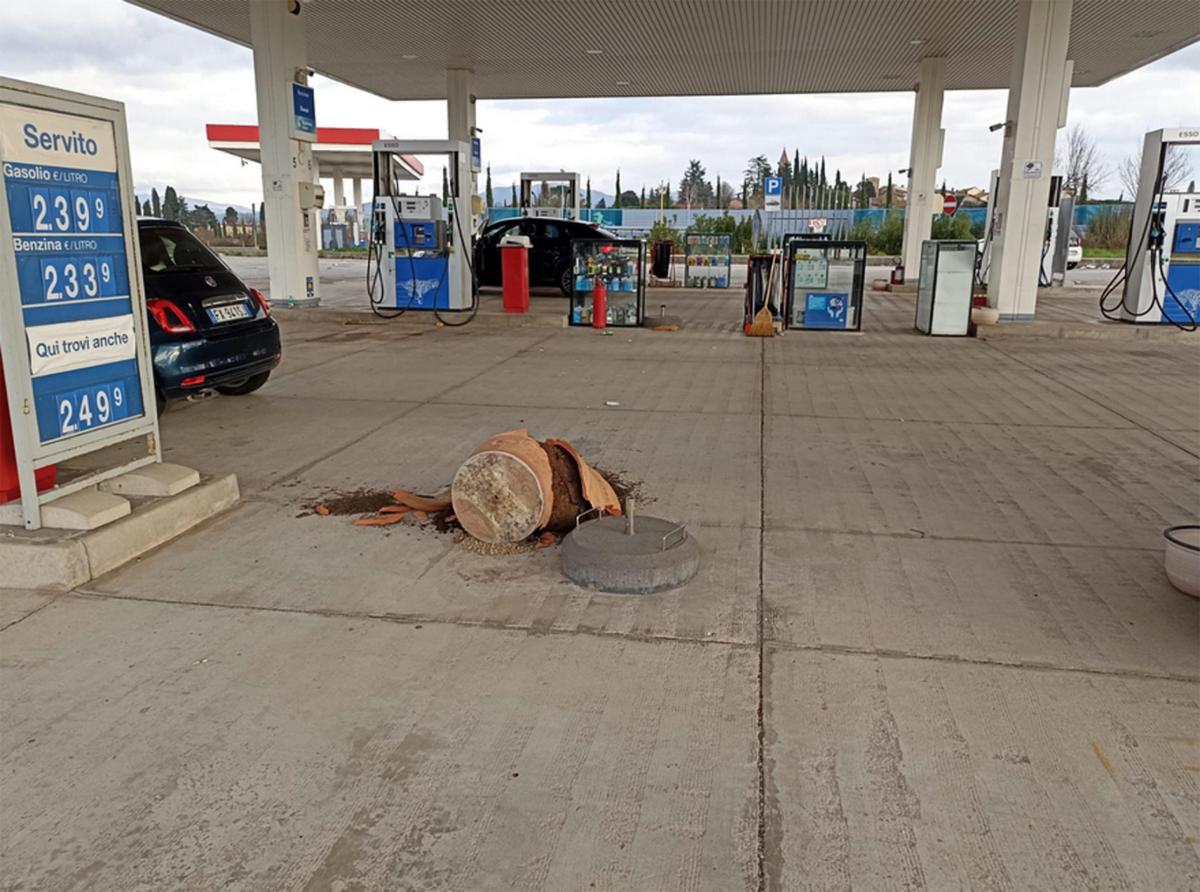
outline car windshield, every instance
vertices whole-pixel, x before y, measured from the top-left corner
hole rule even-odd
[[[224,271],[226,266],[202,243],[186,230],[173,227],[139,229],[139,239],[144,270],[148,272],[168,272],[189,270]]]

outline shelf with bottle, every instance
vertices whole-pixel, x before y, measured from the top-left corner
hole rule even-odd
[[[645,245],[639,240],[613,240],[581,239],[572,241],[573,283],[569,324],[579,326],[592,325],[597,292],[603,290],[605,309],[605,324],[617,327],[635,327],[641,324],[644,308]]]
[[[731,240],[730,235],[688,233],[685,238],[685,287],[722,289],[730,287],[732,263]]]

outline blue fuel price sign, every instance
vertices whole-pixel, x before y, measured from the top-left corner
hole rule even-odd
[[[18,301],[32,402],[24,411],[33,418],[37,444],[44,446],[145,416],[139,338],[145,335],[135,313],[145,313],[135,295],[128,240],[134,237],[133,221],[125,220],[117,140],[113,121],[0,102],[0,150],[9,240],[17,293],[0,293],[0,301]]]
[[[43,505],[161,459],[154,390],[124,109],[119,102],[0,77],[0,366],[12,436],[0,449],[6,480],[16,476],[25,528],[40,529]],[[146,451],[111,453],[90,464],[88,472],[64,478],[37,472],[67,460],[143,437]]]

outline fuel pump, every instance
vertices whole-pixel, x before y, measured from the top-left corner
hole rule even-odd
[[[1072,199],[1062,197],[1063,176],[1055,174],[1052,178],[1043,234],[1038,283],[1040,287],[1063,284],[1074,205]],[[999,212],[1001,183],[998,170],[992,170],[983,244],[980,251],[976,279],[982,285],[988,285],[991,261],[996,244],[1000,241],[1002,230],[1002,218]]]
[[[390,319],[410,310],[431,311],[447,325],[464,324],[473,317],[477,307],[472,264],[471,171],[471,148],[466,142],[454,140],[380,140],[373,143],[374,194],[368,260],[368,292],[373,312]],[[395,172],[398,155],[448,155],[450,202],[445,208],[439,197],[401,194]],[[460,323],[440,316],[441,311],[470,311],[470,315]]]
[[[520,192],[519,201],[522,214],[529,216],[563,218],[571,220],[581,220],[580,174],[573,172],[557,171],[559,172],[523,172],[519,173],[520,183]],[[533,186],[535,182],[543,184],[543,188],[551,188],[552,184],[561,188],[563,194],[561,207],[533,207]]]
[[[1200,145],[1200,127],[1154,130],[1145,136],[1137,196],[1132,216],[1125,263],[1105,289],[1100,300],[1101,311],[1107,318],[1132,323],[1169,323],[1193,332],[1200,318],[1200,250],[1196,247],[1200,232],[1200,194],[1191,187],[1186,192],[1167,192],[1164,173],[1167,151],[1173,145]],[[1112,303],[1110,297],[1122,285],[1120,303]]]

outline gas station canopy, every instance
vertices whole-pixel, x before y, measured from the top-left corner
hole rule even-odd
[[[370,179],[372,175],[372,142],[384,138],[378,129],[366,128],[338,128],[317,127],[317,141],[313,145],[313,155],[321,170],[333,175],[361,179]],[[260,162],[261,151],[258,125],[207,124],[206,131],[209,147],[251,161]],[[397,177],[403,180],[417,180],[424,172],[424,167],[418,158],[408,155],[398,156]]]
[[[1015,0],[707,0],[620,0],[484,2],[480,0],[360,0],[354,3],[304,0],[309,65],[322,74],[393,100],[445,98],[447,68],[473,70],[476,96],[483,99],[907,91],[916,83],[921,57],[946,57],[945,89],[1007,88],[1011,80],[1017,20]],[[1200,18],[1195,0],[1074,0],[1068,57],[1074,61],[1073,87],[1097,86],[1200,39]],[[138,5],[247,46],[251,43],[248,0],[130,0]]]

